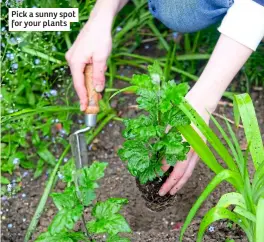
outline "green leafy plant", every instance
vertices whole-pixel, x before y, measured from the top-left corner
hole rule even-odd
[[[117,153],[123,161],[127,161],[127,166],[131,174],[137,177],[142,184],[164,175],[162,169],[162,159],[166,158],[166,162],[173,167],[177,163],[175,162],[184,160],[189,149],[188,143],[183,141],[180,133],[176,127],[189,124],[190,122],[186,115],[177,107],[188,90],[188,86],[185,82],[178,85],[172,80],[165,83],[163,72],[157,62],[148,67],[149,75],[134,75],[131,82],[133,86],[129,88],[135,90],[138,96],[137,101],[139,109],[145,112],[136,118],[124,120],[125,129],[123,133],[125,140],[122,147]],[[170,126],[169,130],[166,129]]]
[[[234,111],[235,123],[238,128],[241,118],[243,125],[247,142],[247,150],[243,152],[237,139],[235,133],[227,120],[226,124],[229,136],[224,130],[218,122],[212,117],[212,119],[222,136],[229,149],[222,143],[218,137],[206,124],[191,106],[185,101],[179,104],[179,109],[185,113],[206,138],[211,148],[209,148],[191,126],[177,126],[178,129],[204,162],[216,175],[204,190],[191,209],[182,228],[181,235],[181,242],[188,226],[191,222],[197,211],[213,190],[224,180],[228,182],[234,187],[235,191],[222,195],[216,206],[210,209],[203,217],[197,237],[197,241],[202,241],[202,239],[207,227],[212,223],[218,220],[227,219],[241,227],[250,242],[259,242],[263,241],[264,235],[263,225],[264,203],[264,149],[256,115],[250,96],[248,94],[234,95]],[[255,172],[252,179],[250,178],[248,168],[249,154],[254,164]],[[227,167],[226,169],[218,162],[212,150],[221,157]]]
[[[72,160],[60,168],[62,179],[67,185],[63,193],[52,193],[51,196],[58,210],[58,211],[49,226],[46,232],[42,233],[37,239],[38,242],[51,241],[95,241],[93,238],[93,234],[106,234],[108,242],[120,241],[127,242],[131,240],[119,236],[119,232],[131,232],[131,229],[123,216],[119,212],[122,207],[129,202],[127,199],[119,198],[110,198],[105,201],[98,202],[93,206],[91,214],[94,219],[86,222],[84,216],[84,209],[92,205],[93,200],[96,198],[95,190],[98,186],[97,181],[104,176],[104,171],[107,166],[107,163],[101,162],[93,162],[91,166],[76,170]],[[78,220],[82,220],[86,230],[83,232],[77,232],[73,231],[74,226]]]

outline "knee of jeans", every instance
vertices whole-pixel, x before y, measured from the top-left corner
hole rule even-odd
[[[233,4],[233,0],[184,0],[186,1],[178,0],[149,0],[149,8],[152,14],[164,24],[168,27],[176,31],[184,33],[193,32],[197,31],[217,22],[223,18],[229,7]]]

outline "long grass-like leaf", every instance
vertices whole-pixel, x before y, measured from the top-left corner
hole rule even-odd
[[[250,212],[245,208],[238,206],[237,205],[233,211],[237,214],[238,214],[243,217],[246,218],[251,221],[255,223],[256,222],[256,218],[255,215]]]
[[[216,206],[217,207],[222,207],[226,208],[231,205],[236,205],[240,206],[244,208],[246,208],[246,206],[244,198],[240,193],[232,192],[231,193],[227,193],[221,196],[221,197]]]
[[[130,86],[123,88],[119,90],[112,94],[110,98],[108,99],[110,100],[115,96],[120,93],[125,92],[137,92],[135,91],[139,88],[136,86]]]
[[[254,165],[256,169],[257,170],[259,166],[264,160],[264,149],[262,140],[258,123],[256,116],[255,110],[251,99],[249,95],[247,93],[245,94],[235,95],[234,100],[234,104],[235,108],[234,110],[236,119],[236,123],[239,122],[239,116],[241,117],[243,124],[248,144],[249,142],[250,144],[250,151]]]
[[[239,162],[238,164],[239,168],[243,181],[244,186],[243,195],[244,195],[247,206],[252,211],[256,210],[255,209],[255,208],[252,195],[252,190],[250,182],[250,179],[247,168],[247,160],[245,160],[238,141],[229,123],[225,119],[227,127],[232,139],[234,144],[239,158]]]
[[[208,126],[202,118],[191,106],[185,99],[179,106],[179,107],[190,119],[193,123],[201,132],[212,146],[214,149],[218,154],[225,162],[229,168],[229,169],[234,171],[238,171],[238,169],[232,157],[228,151],[217,136],[216,135]]]
[[[239,158],[235,148],[232,142],[225,131],[224,130],[219,123],[213,116],[212,114],[211,117],[210,117],[213,122],[221,134],[231,151],[233,155],[233,156],[237,163],[239,163]]]
[[[253,193],[257,192],[260,186],[260,184],[264,183],[264,160],[260,166],[259,166],[257,171],[255,172],[253,181],[252,186],[253,189]]]
[[[249,241],[252,241],[252,234],[250,230],[245,225],[244,221],[239,216],[225,208],[219,207],[214,207],[208,211],[204,217],[201,222],[200,227],[197,238],[197,242],[201,242],[204,234],[208,226],[212,223],[216,221],[224,219],[228,219],[239,225],[244,231],[247,234]]]
[[[184,234],[189,224],[190,224],[196,213],[202,204],[212,192],[222,181],[227,180],[233,178],[231,179],[238,181],[239,183],[240,178],[239,174],[235,172],[228,170],[222,170],[221,172],[216,175],[204,190],[192,207],[185,221],[181,231],[180,237],[180,241],[182,241],[183,237]]]
[[[256,221],[256,242],[263,242],[264,240],[264,227],[263,229],[264,221],[264,197],[261,197],[258,202],[257,206]]]
[[[220,172],[224,169],[217,161],[214,155],[208,147],[203,140],[192,127],[193,126],[189,125],[187,126],[181,126],[177,127],[177,128],[195,151],[198,155],[211,170],[216,173],[216,174]]]

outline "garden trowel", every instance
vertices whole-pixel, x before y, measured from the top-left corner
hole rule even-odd
[[[75,133],[71,134],[69,138],[73,157],[74,157],[76,168],[79,169],[89,165],[87,149],[85,140],[84,133],[94,127],[95,127],[97,114],[99,111],[99,96],[100,94],[95,91],[93,87],[92,78],[92,65],[90,64],[88,65],[87,65],[84,72],[85,80],[85,85],[87,90],[88,102],[88,106],[85,112],[84,120],[87,127],[83,129],[79,130],[78,129]]]

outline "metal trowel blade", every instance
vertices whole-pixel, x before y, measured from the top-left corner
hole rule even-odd
[[[70,135],[69,139],[71,147],[72,154],[75,161],[76,168],[79,169],[89,165],[88,154],[85,138],[83,133],[75,133]]]

